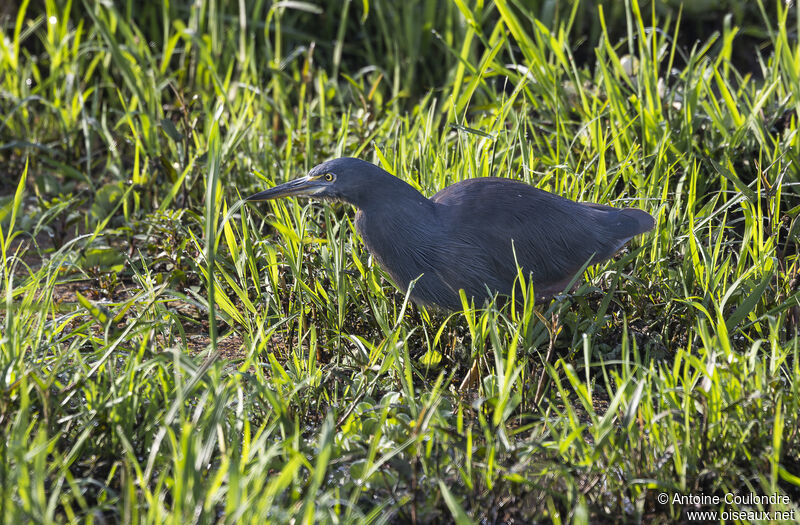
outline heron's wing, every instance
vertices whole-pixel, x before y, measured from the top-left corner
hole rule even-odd
[[[517,274],[514,256],[526,274],[530,272],[538,296],[559,292],[587,261],[597,263],[610,257],[631,238],[652,228],[653,220],[646,212],[633,209],[618,209],[601,205],[578,203],[510,179],[481,178],[467,180],[445,188],[433,196],[442,225],[449,230],[447,238],[454,240],[450,256],[452,261],[482,261],[481,267],[493,270],[494,275],[481,275],[460,264],[444,265],[449,278],[474,294],[483,293],[483,282],[504,293],[510,292]]]

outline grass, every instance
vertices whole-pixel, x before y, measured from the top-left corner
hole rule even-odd
[[[112,5],[48,1],[25,3],[2,20],[0,39],[0,284],[2,331],[0,338],[0,512],[5,522],[235,522],[267,519],[274,522],[667,522],[692,520],[692,511],[787,511],[800,520],[800,363],[798,359],[798,134],[800,58],[797,10],[779,3],[739,6],[719,31],[687,45],[682,38],[683,12],[631,2],[607,12],[577,3],[568,12],[526,11],[515,1],[447,3],[443,10],[428,2],[172,2],[158,8],[123,2]],[[419,309],[391,285],[358,241],[349,207],[290,200],[242,206],[241,196],[298,175],[324,159],[346,155],[368,159],[430,194],[460,179],[489,175],[511,176],[576,200],[641,207],[657,217],[657,226],[611,262],[587,269],[576,292],[550,304],[517,308],[470,304],[455,314]],[[775,495],[774,502],[688,502],[690,495],[723,496]],[[744,35],[764,42],[741,63]]]

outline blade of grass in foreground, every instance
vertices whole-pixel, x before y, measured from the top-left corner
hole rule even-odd
[[[218,124],[223,108],[220,103],[213,119],[214,124],[211,129],[209,137],[209,161],[206,185],[205,214],[205,254],[207,269],[207,281],[210,351],[215,351],[217,347],[216,340],[217,333],[215,303],[215,280],[214,276],[215,268],[214,264],[216,248],[217,200],[217,190],[220,183],[220,141]]]

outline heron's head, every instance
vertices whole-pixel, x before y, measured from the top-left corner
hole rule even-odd
[[[386,197],[395,187],[399,193],[401,187],[411,187],[377,166],[359,159],[346,157],[328,161],[316,166],[305,176],[247,197],[246,201],[261,201],[291,196],[306,197],[343,201],[362,208],[377,197]]]

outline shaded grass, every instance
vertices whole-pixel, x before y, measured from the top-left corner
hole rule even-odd
[[[627,37],[617,43],[600,23],[593,69],[574,62],[568,22],[548,28],[507,2],[453,3],[444,18],[447,81],[406,108],[399,104],[416,11],[395,10],[407,34],[393,41],[386,30],[367,58],[396,45],[393,70],[350,71],[335,51],[349,37],[338,28],[333,48],[292,47],[293,6],[269,8],[264,25],[232,33],[214,1],[162,17],[163,43],[152,47],[127,7],[46,5],[45,14],[20,10],[18,19],[3,27],[1,155],[21,177],[0,211],[3,307],[0,420],[6,435],[0,472],[2,514],[9,520],[76,521],[88,518],[127,521],[375,521],[669,521],[686,518],[687,505],[658,503],[657,494],[785,494],[798,501],[798,421],[797,162],[798,50],[791,14],[779,5],[763,25],[774,53],[758,57],[761,75],[742,74],[729,62],[738,30],[731,26],[689,50],[677,45],[681,22],[626,5]],[[460,179],[491,175],[512,176],[573,199],[644,208],[657,217],[657,227],[613,261],[588,269],[576,293],[538,309],[476,305],[454,314],[418,309],[391,286],[358,241],[348,207],[287,201],[240,208],[240,194],[290,178],[326,158],[346,154],[371,160],[429,194]],[[97,295],[60,303],[58,287],[81,277],[97,284]],[[226,340],[242,341],[237,359],[220,359],[217,347]],[[35,36],[46,50],[33,61],[22,42]],[[376,1],[370,16],[389,18],[390,5]],[[84,9],[92,20],[75,24],[69,9]],[[201,351],[191,350],[198,334],[209,344]],[[138,20],[160,20],[150,10]],[[768,510],[796,509],[792,502]]]

